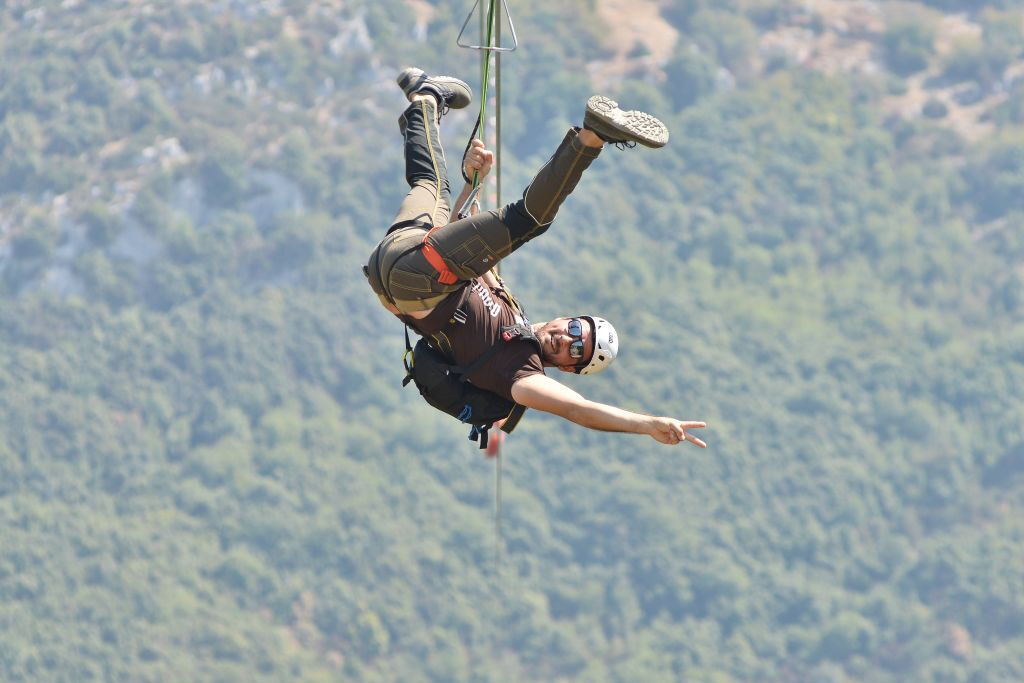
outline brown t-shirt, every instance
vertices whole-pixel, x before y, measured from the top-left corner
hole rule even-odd
[[[425,319],[402,318],[421,334],[439,339],[442,347],[449,346],[453,350],[455,365],[468,366],[495,344],[499,344],[503,347],[481,366],[467,377],[476,386],[512,400],[511,391],[512,384],[523,377],[544,372],[539,348],[535,342],[524,340],[503,341],[501,337],[501,327],[527,322],[496,289],[488,287],[479,278],[470,281],[462,291],[454,293],[439,305]]]

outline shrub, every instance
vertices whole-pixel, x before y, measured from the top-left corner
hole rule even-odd
[[[710,59],[695,48],[683,50],[666,65],[666,71],[669,77],[671,86],[667,91],[677,109],[683,109],[692,105],[706,95],[714,91],[715,85],[716,66]]]
[[[903,20],[889,27],[883,37],[886,64],[895,72],[905,76],[919,71],[925,68],[934,52],[935,28],[925,22],[917,20]]]
[[[107,207],[101,204],[92,204],[84,210],[80,216],[80,220],[85,224],[89,240],[95,245],[104,246],[112,242],[120,230],[121,224],[118,218],[111,213]]]
[[[955,82],[966,81],[991,81],[993,76],[984,44],[980,38],[959,39],[944,60],[943,67],[943,77]]]
[[[940,119],[944,117],[948,114],[948,109],[947,105],[937,98],[931,98],[923,105],[922,114],[926,117],[934,119]]]

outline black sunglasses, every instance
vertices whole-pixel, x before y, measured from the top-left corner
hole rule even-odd
[[[583,322],[578,318],[572,318],[567,325],[567,333],[575,340],[570,343],[568,349],[570,357],[577,360],[583,357],[585,349],[585,344],[583,340]]]

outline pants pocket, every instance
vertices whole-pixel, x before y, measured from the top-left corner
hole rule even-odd
[[[462,244],[451,254],[450,259],[458,268],[458,274],[465,279],[482,275],[491,269],[499,260],[496,254],[482,237],[475,235]]]

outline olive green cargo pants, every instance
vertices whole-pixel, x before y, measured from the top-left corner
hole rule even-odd
[[[548,229],[558,209],[577,184],[585,170],[600,153],[600,148],[587,147],[578,140],[578,129],[570,129],[555,152],[525,189],[522,198],[499,209],[483,212],[450,223],[450,193],[445,160],[438,133],[438,120],[435,100],[428,98],[412,102],[400,119],[400,128],[405,140],[406,179],[411,188],[384,238],[374,250],[363,270],[372,288],[384,304],[392,303],[403,313],[432,309],[470,279],[483,275],[509,254]]]

